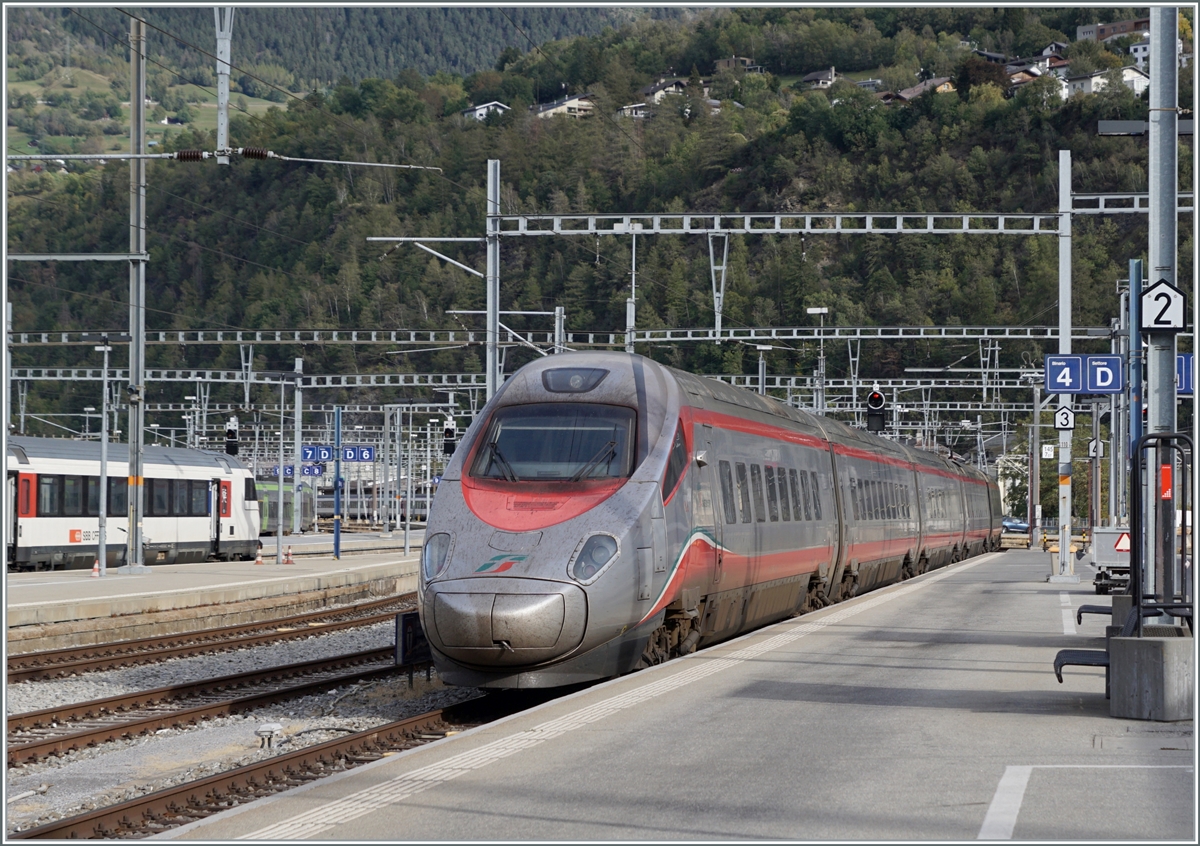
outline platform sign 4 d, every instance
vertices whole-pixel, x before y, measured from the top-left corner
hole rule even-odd
[[[1075,414],[1069,407],[1063,406],[1058,409],[1054,418],[1054,425],[1057,430],[1073,430],[1075,427]]]
[[[1085,357],[1085,392],[1091,394],[1101,394],[1118,393],[1123,390],[1123,369],[1121,356],[1113,355],[1090,355]]]
[[[1146,331],[1175,332],[1183,331],[1185,327],[1185,315],[1186,295],[1180,290],[1163,278],[1141,293],[1141,330]]]
[[[1082,356],[1076,355],[1046,355],[1045,360],[1045,388],[1048,393],[1063,394],[1083,393],[1084,389],[1083,364]]]

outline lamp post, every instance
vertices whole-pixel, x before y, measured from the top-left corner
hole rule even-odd
[[[810,307],[806,309],[808,315],[820,315],[820,324],[822,331],[819,338],[818,385],[815,399],[816,413],[823,416],[826,408],[825,397],[825,358],[823,350],[823,333],[824,317],[830,310],[826,307]]]
[[[196,395],[188,395],[183,398],[192,403],[192,407],[185,419],[187,420],[187,437],[186,446],[189,448],[195,448],[197,444],[196,439],[197,434],[195,430],[196,426],[197,409],[195,404],[197,399]]]
[[[85,440],[90,440],[90,418],[96,410],[94,406],[88,406],[83,408],[85,420]]]
[[[109,354],[112,350],[107,333],[98,337],[101,343],[94,347],[94,351],[103,353],[102,378],[102,386],[101,427],[99,435],[101,447],[100,454],[100,473],[98,497],[98,542],[97,559],[100,577],[106,574],[107,557],[106,542],[106,522],[108,499],[107,447],[109,438],[108,427],[108,376]],[[117,335],[116,340],[129,340],[129,335]],[[131,560],[131,555],[128,551],[125,558],[128,564]],[[97,340],[93,337],[84,336],[89,340]],[[84,411],[95,411],[92,406]],[[141,489],[136,488],[134,494]]]
[[[156,423],[152,423],[148,425],[152,431],[154,436],[156,445],[161,446],[161,440],[159,432],[160,424]]]

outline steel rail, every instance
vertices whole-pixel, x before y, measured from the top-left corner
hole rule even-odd
[[[328,686],[390,674],[396,671],[393,646],[384,648],[172,686],[8,716],[6,720],[8,766],[12,766],[124,738],[257,708],[280,700],[291,699]],[[88,719],[102,719],[132,708],[146,709],[169,704],[176,698],[187,696],[197,697],[237,686],[291,678],[301,674],[325,674],[342,668],[386,661],[387,665],[335,675],[232,698],[227,697],[195,706],[94,725],[82,730],[62,732],[22,742],[16,733],[43,732],[61,724],[70,729],[70,724]]]
[[[264,622],[239,624],[187,633],[170,634],[104,644],[72,647],[7,656],[7,683],[54,678],[69,674],[119,668],[302,637],[382,622],[394,616],[396,612],[368,613],[390,605],[408,605],[415,602],[415,593],[398,596],[333,610],[320,610]],[[336,619],[357,614],[349,619]],[[323,620],[331,621],[313,626]]]
[[[11,839],[69,839],[124,838],[136,833],[152,834],[221,812],[237,805],[275,793],[311,779],[315,772],[341,770],[381,758],[385,752],[412,747],[444,736],[450,727],[449,720],[459,720],[458,712],[467,710],[461,704],[452,708],[436,710],[277,756],[110,806],[7,835]],[[419,737],[436,732],[438,737]]]

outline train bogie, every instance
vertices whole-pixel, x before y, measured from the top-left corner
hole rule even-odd
[[[797,411],[758,395],[666,368],[642,357],[610,353],[581,353],[534,362],[513,376],[466,434],[436,493],[423,550],[419,594],[422,620],[442,677],[452,684],[504,687],[551,686],[612,676],[683,654],[764,624],[918,574],[990,546],[993,483],[969,468]]]

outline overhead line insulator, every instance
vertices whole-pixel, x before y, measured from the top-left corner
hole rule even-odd
[[[250,147],[237,148],[237,153],[248,159],[267,159],[277,157],[274,153],[264,148]]]
[[[208,152],[199,150],[181,150],[174,153],[174,159],[181,161],[200,161],[209,158],[212,154]]]

